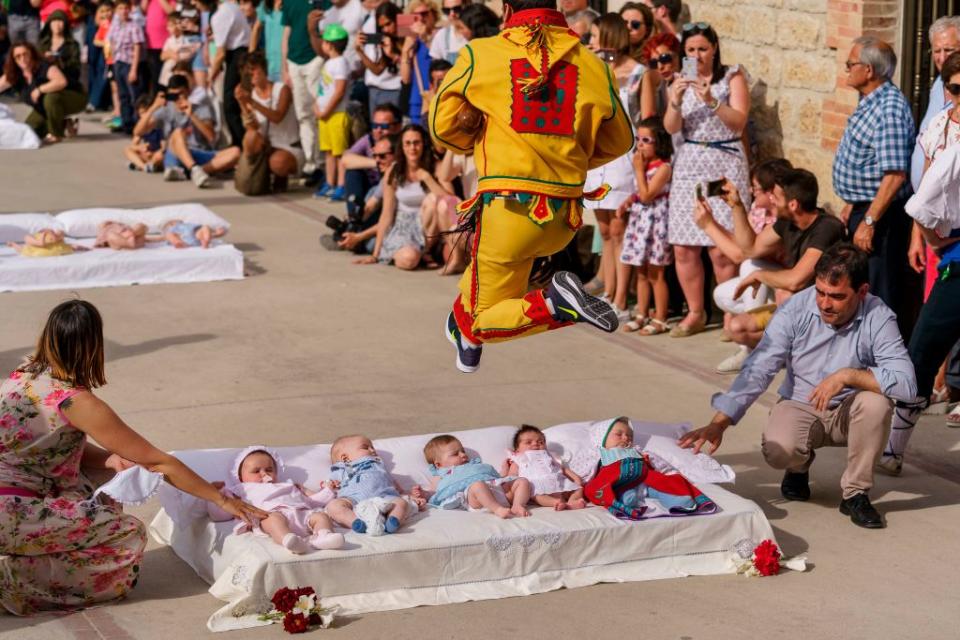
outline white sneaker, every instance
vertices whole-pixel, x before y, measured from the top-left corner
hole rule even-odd
[[[186,175],[184,170],[182,167],[175,166],[171,167],[167,167],[164,171],[163,176],[164,181],[182,181],[186,179]]]
[[[740,346],[737,352],[720,362],[715,369],[717,373],[725,374],[730,373],[736,373],[740,371],[744,362],[751,353],[751,348],[744,346]]]
[[[193,182],[198,188],[202,188],[206,187],[210,180],[210,176],[206,173],[200,165],[194,165],[190,172],[190,176]]]
[[[629,321],[631,318],[631,314],[629,310],[620,308],[616,305],[611,303],[611,307],[612,306],[616,314],[619,323],[622,325]]]
[[[877,463],[877,470],[887,475],[894,476],[900,476],[902,472],[903,456],[895,454],[883,454]]]

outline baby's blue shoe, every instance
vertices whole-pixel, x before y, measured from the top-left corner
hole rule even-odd
[[[352,522],[351,528],[355,533],[361,534],[366,533],[367,527],[365,522],[359,518],[357,518]]]
[[[401,524],[397,517],[391,516],[385,521],[385,529],[386,533],[391,534],[395,532],[400,528]]]

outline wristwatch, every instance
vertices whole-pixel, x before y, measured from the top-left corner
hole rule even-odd
[[[871,227],[875,224],[875,219],[869,214],[864,217],[863,221],[866,226]]]

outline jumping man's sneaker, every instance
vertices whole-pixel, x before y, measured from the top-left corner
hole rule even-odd
[[[166,168],[163,173],[163,181],[182,181],[186,179],[186,175],[184,169],[178,166],[172,166]]]
[[[457,349],[457,355],[456,366],[459,371],[466,373],[473,373],[478,368],[482,352],[482,345],[475,345],[463,337],[453,313],[451,311],[446,322],[445,331],[447,338]]]
[[[596,297],[587,294],[579,278],[571,272],[562,271],[555,274],[544,293],[544,298],[552,307],[551,312],[555,320],[563,322],[586,322],[604,331],[612,333],[618,329],[619,323],[616,312],[610,304]]]

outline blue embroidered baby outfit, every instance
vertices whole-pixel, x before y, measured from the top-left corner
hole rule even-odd
[[[354,461],[338,463],[331,466],[331,479],[340,483],[337,497],[351,500],[354,504],[370,498],[389,497],[397,497],[399,494],[392,479],[387,471],[381,458],[373,456],[367,456]]]

